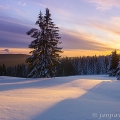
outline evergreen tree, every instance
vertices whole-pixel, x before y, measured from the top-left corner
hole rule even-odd
[[[117,75],[117,80],[120,80],[120,60],[119,60],[117,68],[117,72],[116,77]]]
[[[65,60],[62,61],[62,65],[63,67],[62,72],[63,76],[66,76],[73,75],[74,68],[73,67],[72,62],[71,64],[71,59],[67,57],[63,59]]]
[[[1,65],[0,66],[0,76],[4,75],[3,74],[3,73]]]
[[[4,63],[2,66],[2,75],[5,76],[6,76],[6,68]]]
[[[51,77],[55,76],[56,70],[56,65],[59,63],[58,58],[60,57],[59,54],[59,53],[63,52],[60,50],[63,48],[60,48],[56,45],[61,44],[59,41],[60,38],[58,32],[58,27],[55,27],[55,24],[52,22],[51,15],[49,12],[49,10],[47,7],[45,16],[44,17],[40,11],[40,13],[37,22],[36,20],[36,25],[40,26],[39,27],[39,29],[34,29],[36,28],[31,29],[27,34],[32,36],[31,37],[35,38],[35,40],[33,40],[29,46],[29,48],[33,49],[35,49],[30,52],[32,55],[25,61],[29,64],[28,67],[30,71],[29,75],[27,76],[32,77]]]
[[[117,71],[117,69],[119,58],[118,53],[117,55],[116,51],[117,50],[113,51],[110,57],[110,60],[108,68],[108,72],[109,76],[115,76]]]

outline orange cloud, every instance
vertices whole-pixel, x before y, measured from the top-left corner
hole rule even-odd
[[[105,22],[101,22],[93,20],[92,20],[88,23],[87,24],[89,28],[90,26],[90,29],[94,30],[96,34],[96,36],[98,36],[100,41],[104,44],[111,48],[115,49],[119,49],[120,47],[120,28],[119,30],[120,24],[120,18],[118,17],[112,17],[109,21]]]
[[[65,49],[63,53],[60,55],[63,57],[67,57],[65,56],[69,57],[73,57],[86,56],[91,56],[98,55],[96,56],[103,55],[109,55],[111,52],[111,50],[100,51],[90,50],[81,50],[77,49],[77,50],[72,49],[74,50],[70,49],[72,50],[67,50]]]
[[[108,25],[101,23],[99,23],[95,22],[97,23],[93,22],[95,23],[90,23],[92,26],[103,31],[105,31],[109,33],[115,34],[116,35],[120,35],[120,29],[119,31],[118,27],[114,26],[111,24],[112,25]]]

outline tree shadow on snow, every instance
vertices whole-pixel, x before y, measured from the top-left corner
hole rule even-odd
[[[3,91],[13,90],[17,89],[30,88],[42,88],[51,87],[63,84],[68,83],[75,80],[79,79],[81,77],[75,76],[72,76],[68,77],[64,77],[48,78],[30,78],[32,79],[28,78],[24,78],[10,77],[0,77],[0,92]]]
[[[30,119],[35,120],[99,120],[97,119],[106,120],[108,119],[113,120],[119,120],[120,118],[120,117],[113,118],[109,118],[109,116],[105,117],[101,117],[101,114],[119,114],[120,108],[120,103],[119,105],[120,97],[120,90],[119,85],[116,81],[114,82],[110,82],[106,81],[97,85],[90,90],[85,94],[75,99],[67,99],[60,102],[56,104],[47,110],[42,113],[41,113],[37,115]],[[114,89],[117,87],[118,87],[118,89]]]

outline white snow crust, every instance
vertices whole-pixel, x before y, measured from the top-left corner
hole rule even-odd
[[[0,76],[0,120],[101,120],[119,120],[120,118],[120,81],[117,81],[115,77],[110,77],[107,75],[84,75],[80,76],[61,77],[51,78],[31,78],[33,79],[28,78],[24,78],[10,77]]]

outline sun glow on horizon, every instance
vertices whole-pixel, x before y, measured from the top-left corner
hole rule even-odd
[[[107,51],[101,51],[87,50],[83,50],[75,49],[77,50],[69,49],[70,50],[64,49],[66,50],[63,49],[62,51],[64,52],[59,55],[62,57],[73,57],[88,56],[93,56],[97,55],[95,56],[104,55],[110,55],[113,50],[112,51],[108,50],[110,51],[105,50]],[[9,52],[3,51],[7,49],[5,48],[0,48],[0,54],[24,54],[31,55],[30,52],[32,49],[26,48],[6,48],[10,51]],[[117,51],[118,55],[120,52],[118,49]]]

